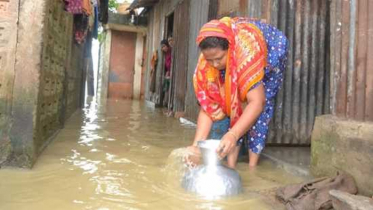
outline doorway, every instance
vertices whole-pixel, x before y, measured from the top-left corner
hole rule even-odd
[[[163,59],[162,76],[162,80],[161,101],[161,106],[165,107],[168,111],[172,110],[172,101],[173,89],[172,80],[169,76],[173,77],[173,71],[172,64],[174,61],[174,52],[171,45],[167,46],[169,47],[170,52],[162,52],[163,54]],[[173,12],[166,16],[165,23],[165,28],[163,40],[167,40],[171,37],[173,37],[174,23],[174,12]],[[167,60],[166,55],[166,53],[171,53],[171,64],[166,64]],[[166,65],[170,65],[170,71],[168,74],[166,71]]]
[[[112,30],[112,37],[110,57],[109,78],[108,94],[108,98],[125,99],[133,99],[133,90],[135,62],[135,55],[137,34],[132,32],[116,31]]]

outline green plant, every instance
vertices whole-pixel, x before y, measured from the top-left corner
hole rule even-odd
[[[108,6],[110,11],[115,12],[116,12],[117,9],[119,5],[120,4],[115,1],[117,0],[109,0],[109,2]]]
[[[97,38],[100,43],[102,43],[102,42],[104,39],[104,34],[103,33],[99,33]]]

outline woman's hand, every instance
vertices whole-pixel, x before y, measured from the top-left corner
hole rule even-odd
[[[191,146],[187,147],[187,153],[185,157],[184,156],[184,161],[186,165],[190,168],[194,168],[200,164],[201,158],[201,154],[200,149],[196,146]]]
[[[233,150],[236,146],[238,138],[232,131],[228,131],[223,137],[220,142],[219,146],[216,151],[221,159],[222,159],[226,156],[231,152],[233,151]]]
[[[218,148],[217,147],[217,152],[220,157],[223,158],[230,153],[234,149],[239,138],[244,135],[255,122],[263,110],[266,102],[265,94],[265,90],[263,84],[259,84],[256,88],[248,92],[246,96],[248,104],[245,108],[242,114],[234,126],[224,135]]]

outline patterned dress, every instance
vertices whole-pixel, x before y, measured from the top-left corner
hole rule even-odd
[[[287,43],[286,37],[277,29],[270,25],[262,23],[259,21],[249,21],[256,25],[262,32],[266,40],[268,52],[267,65],[265,68],[265,75],[262,81],[254,85],[250,90],[253,89],[262,83],[265,87],[266,103],[264,110],[261,114],[252,128],[247,132],[247,138],[241,138],[238,142],[238,144],[242,144],[243,139],[247,139],[246,145],[252,152],[260,154],[264,147],[268,132],[268,127],[274,113],[274,103],[275,97],[281,86],[283,79],[283,73],[286,68],[286,59]],[[227,117],[222,120],[214,122],[210,134],[209,138],[216,139],[221,139],[225,133],[229,130],[230,118]],[[221,77],[225,77],[225,71],[221,71]]]
[[[263,79],[263,84],[265,88],[266,100],[266,105],[264,110],[258,119],[256,123],[248,133],[248,143],[249,149],[255,153],[259,153],[263,150],[267,136],[269,123],[273,116],[274,110],[274,103],[275,97],[281,86],[283,79],[283,74],[286,68],[287,56],[287,46],[288,46],[286,37],[278,30],[270,25],[261,23],[257,21],[255,23],[262,31],[267,43],[268,53],[268,65],[265,69],[265,76]]]

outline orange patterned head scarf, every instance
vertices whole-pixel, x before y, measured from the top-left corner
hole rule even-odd
[[[254,24],[250,23],[248,19],[242,18],[232,18],[226,17],[219,20],[213,20],[205,24],[201,29],[197,39],[197,45],[206,38],[214,36],[227,39],[229,43],[225,76],[224,83],[219,80],[220,75],[219,70],[209,65],[202,53],[201,53],[193,79],[196,96],[202,108],[210,117],[213,121],[220,120],[227,116],[231,118],[231,127],[236,123],[242,113],[242,109],[241,102],[245,100],[247,92],[257,83],[261,81],[264,75],[264,67],[266,66],[267,54],[266,42],[262,33]]]

